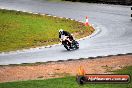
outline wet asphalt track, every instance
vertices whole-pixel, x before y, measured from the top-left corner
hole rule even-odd
[[[130,6],[113,5],[99,4],[78,3],[62,2],[46,2],[43,0],[0,0],[0,8],[11,9],[15,10],[28,11],[41,13],[45,13],[53,15],[66,17],[78,20],[84,20],[85,16],[89,16],[89,22],[93,24],[97,31],[96,32],[93,36],[88,38],[84,40],[79,41],[80,45],[80,49],[75,51],[66,51],[64,47],[62,46],[56,46],[49,48],[38,49],[32,50],[27,50],[26,52],[20,51],[21,52],[7,53],[1,53],[0,56],[0,65],[13,64],[28,63],[39,62],[54,61],[61,60],[74,59],[90,57],[103,56],[121,54],[132,53],[132,22],[130,16],[132,12],[130,9]]]

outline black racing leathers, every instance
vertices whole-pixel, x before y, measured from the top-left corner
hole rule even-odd
[[[69,42],[74,40],[72,35],[68,32],[66,31],[62,31],[64,32],[59,33],[59,37],[60,39],[62,34],[63,35],[68,36],[69,40],[68,43],[70,47],[72,46],[71,42]],[[62,43],[63,45],[63,42]]]
[[[60,39],[62,34],[63,35],[68,36],[68,37],[70,40],[71,42],[73,39],[72,35],[68,32],[66,31],[61,32],[63,33],[59,33],[59,37]]]

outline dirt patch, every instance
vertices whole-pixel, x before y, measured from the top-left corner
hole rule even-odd
[[[54,78],[61,77],[69,75],[76,75],[78,71],[78,68],[81,66],[85,69],[86,73],[91,74],[102,74],[111,73],[110,71],[123,68],[124,66],[128,66],[132,65],[132,55],[124,55],[122,56],[115,56],[107,57],[92,59],[86,59],[70,61],[58,62],[53,62],[42,64],[29,65],[23,66],[0,66],[0,82],[5,82],[14,81],[23,80],[40,79]]]

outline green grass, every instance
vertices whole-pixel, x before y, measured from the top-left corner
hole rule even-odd
[[[87,35],[91,33],[91,32],[89,29],[89,27],[85,27],[82,23],[78,23],[78,22],[65,19],[56,18],[52,17],[37,15],[35,15],[27,13],[12,11],[4,10],[0,10],[0,52],[7,51],[16,50],[20,49],[33,47],[40,46],[48,45],[57,43],[59,42],[58,35],[58,30],[61,28],[72,33],[74,33],[78,32],[79,34],[78,36],[79,38]]]
[[[26,81],[10,82],[4,83],[0,83],[0,88],[132,88],[132,82],[128,84],[94,84],[78,85],[76,82],[75,77],[67,77],[63,78],[58,78],[43,80],[36,80]],[[120,70],[114,71],[115,74],[130,74],[132,77],[132,66],[128,66],[130,67],[126,67]]]

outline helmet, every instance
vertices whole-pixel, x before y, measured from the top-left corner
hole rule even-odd
[[[63,29],[60,29],[59,32],[60,33],[62,34],[63,33]]]
[[[59,32],[63,32],[63,29],[60,29]]]

